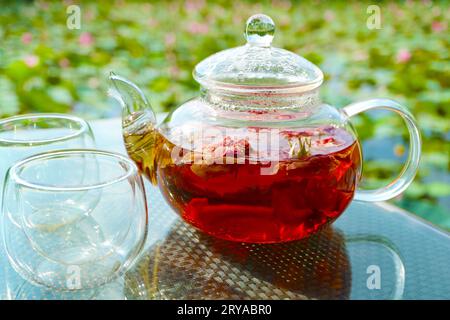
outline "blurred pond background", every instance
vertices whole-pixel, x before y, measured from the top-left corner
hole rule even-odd
[[[144,88],[154,108],[161,112],[170,110],[198,93],[199,87],[190,74],[196,63],[215,52],[244,44],[243,31],[247,18],[256,13],[266,13],[273,18],[277,26],[274,45],[296,52],[318,65],[326,73],[321,93],[324,101],[340,107],[357,100],[376,97],[387,97],[397,100],[410,108],[416,117],[421,128],[424,142],[420,171],[411,187],[392,202],[450,231],[450,154],[449,26],[450,8],[448,1],[288,1],[210,1],[196,0],[180,1],[8,1],[0,0],[0,117],[32,112],[59,112],[76,114],[91,119],[120,116],[119,107],[107,98],[107,76],[111,70],[131,79]],[[388,182],[398,173],[407,154],[408,136],[400,117],[393,114],[372,112],[355,119],[354,123],[363,142],[365,161],[363,186],[378,187]],[[81,16],[80,29],[68,29],[66,22],[68,16],[66,9],[72,4],[79,5]],[[380,8],[381,24],[379,29],[368,29],[368,6],[374,4]]]

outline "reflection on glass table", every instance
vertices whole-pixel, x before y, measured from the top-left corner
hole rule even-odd
[[[234,243],[209,237],[186,224],[168,206],[157,189],[146,182],[149,211],[149,233],[144,252],[132,269],[116,282],[93,290],[76,294],[46,290],[27,283],[11,271],[0,284],[7,282],[8,295],[3,294],[2,298],[35,299],[205,299],[364,299],[450,299],[450,275],[445,271],[450,260],[450,236],[404,211],[385,203],[371,204],[353,202],[340,219],[329,228],[305,240],[283,244],[261,245]],[[123,153],[119,120],[103,120],[92,124],[100,148]]]

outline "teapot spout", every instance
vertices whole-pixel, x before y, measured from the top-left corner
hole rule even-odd
[[[111,72],[109,78],[112,84],[112,88],[109,89],[108,94],[113,98],[119,102],[122,108],[122,122],[123,128],[133,125],[137,122],[142,122],[144,121],[148,124],[156,125],[156,116],[150,104],[141,89],[135,84],[129,80],[115,74],[116,73]]]
[[[122,132],[127,152],[130,157],[137,165],[142,172],[147,175],[150,180],[153,184],[157,183],[156,173],[157,165],[157,157],[159,145],[158,140],[159,135],[156,126],[156,119],[155,114],[142,91],[132,82],[113,73],[111,73],[109,78],[112,83],[112,88],[108,91],[109,95],[119,102],[122,107]]]

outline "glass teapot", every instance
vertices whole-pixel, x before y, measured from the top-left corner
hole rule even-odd
[[[247,20],[245,35],[247,43],[243,46],[222,51],[207,58],[196,66],[193,75],[201,87],[199,97],[187,101],[172,112],[159,125],[150,105],[140,89],[130,81],[114,74],[109,77],[113,86],[109,93],[123,106],[123,135],[127,152],[153,184],[158,185],[166,200],[185,221],[206,233],[227,240],[258,243],[274,243],[300,239],[311,235],[340,216],[352,200],[379,201],[391,199],[405,190],[412,181],[418,168],[421,145],[420,135],[413,116],[405,107],[389,99],[375,99],[355,103],[339,109],[322,102],[319,97],[319,88],[323,81],[323,74],[319,68],[307,60],[289,51],[271,46],[276,26],[270,17],[258,13]],[[375,190],[357,190],[362,168],[362,158],[360,144],[350,121],[351,116],[370,109],[385,109],[393,111],[403,117],[409,130],[410,140],[409,157],[399,176],[386,187]]]

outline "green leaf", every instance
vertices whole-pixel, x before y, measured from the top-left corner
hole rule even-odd
[[[19,102],[15,92],[14,84],[8,79],[4,77],[0,77],[0,117],[8,116],[9,115],[13,115],[19,112]]]

